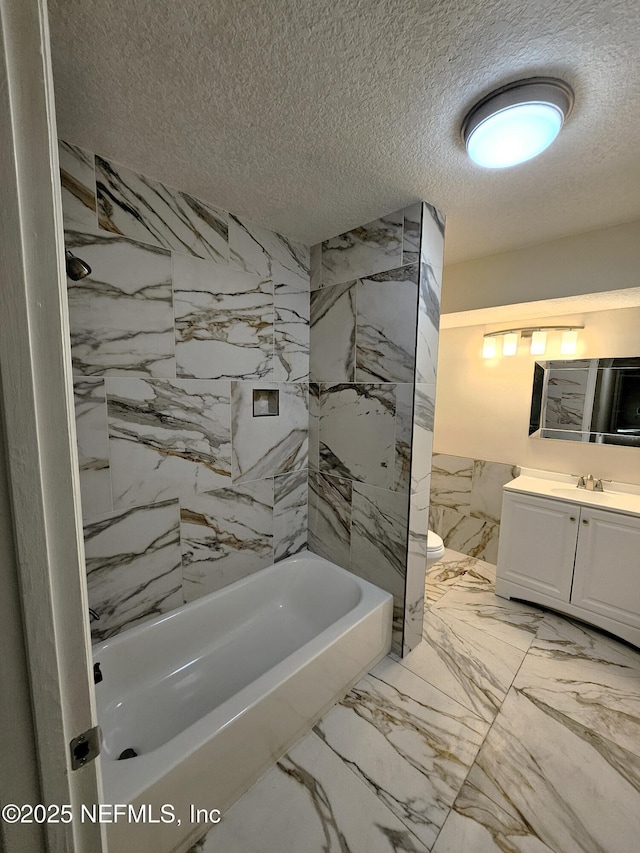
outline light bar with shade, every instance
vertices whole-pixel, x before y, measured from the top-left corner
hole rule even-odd
[[[561,355],[573,355],[577,352],[578,331],[585,327],[581,325],[559,326],[545,326],[514,328],[488,332],[483,337],[483,343],[482,358],[487,359],[498,357],[498,339],[502,337],[502,356],[516,356],[520,337],[531,338],[530,351],[531,355],[542,355],[546,352],[548,332],[562,331],[560,350]]]

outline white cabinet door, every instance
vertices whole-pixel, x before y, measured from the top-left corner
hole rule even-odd
[[[640,518],[597,509],[583,507],[581,512],[580,529],[571,599],[572,604],[635,627],[640,628]]]
[[[504,492],[497,574],[500,578],[562,601],[569,602],[578,529],[579,508],[563,502],[509,492]]]

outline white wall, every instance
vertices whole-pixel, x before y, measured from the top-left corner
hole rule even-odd
[[[434,452],[443,453],[568,473],[591,473],[595,476],[640,484],[640,450],[635,448],[580,444],[562,441],[529,438],[528,432],[534,357],[528,353],[528,343],[521,343],[517,357],[482,360],[482,335],[489,329],[483,325],[440,330],[438,377],[436,393]],[[546,316],[521,322],[514,305],[513,325],[585,323],[576,357],[640,356],[640,307],[557,317]],[[549,339],[546,357],[559,358],[559,332]],[[640,265],[636,271],[636,285],[640,276]]]
[[[585,233],[529,247],[456,264],[445,266],[442,300],[442,312],[448,313],[488,307],[635,287],[640,284],[640,220]]]

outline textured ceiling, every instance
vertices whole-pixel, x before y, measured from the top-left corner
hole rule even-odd
[[[310,245],[423,197],[448,214],[446,262],[460,261],[640,217],[640,3],[636,0],[323,0],[49,0],[59,133],[64,138]],[[497,172],[478,169],[467,158],[458,135],[461,119],[477,98],[510,80],[540,74],[563,77],[577,93],[575,109],[556,143],[541,157],[522,166]]]

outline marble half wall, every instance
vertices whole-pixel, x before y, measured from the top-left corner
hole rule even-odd
[[[446,547],[495,564],[497,560],[501,514],[503,486],[518,475],[518,466],[463,457],[434,453],[431,477],[430,528],[441,536]]]
[[[309,548],[388,590],[394,597],[394,650],[407,652],[421,640],[430,475],[444,231],[444,218],[429,205],[418,202],[311,248],[309,435]]]
[[[91,275],[78,282],[67,281],[80,474],[90,607],[101,617],[92,623],[93,640],[101,640],[215,590],[307,547],[310,263],[308,248],[194,197],[65,142],[59,143],[66,246],[92,266]],[[274,391],[279,397],[279,414],[254,418],[253,391]]]

